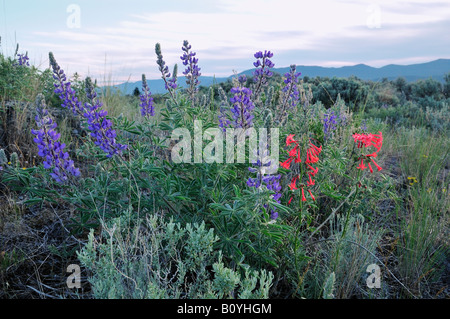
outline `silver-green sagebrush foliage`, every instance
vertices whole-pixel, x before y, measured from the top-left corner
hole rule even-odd
[[[218,239],[213,230],[206,228],[205,223],[181,225],[172,221],[165,222],[163,218],[155,215],[139,220],[129,212],[125,212],[121,217],[112,220],[103,226],[102,235],[96,238],[93,231],[90,232],[86,246],[78,253],[78,258],[91,274],[90,279],[94,297],[103,299],[150,298],[187,298],[191,299],[202,298],[268,298],[274,274],[265,270],[258,271],[243,267],[239,271],[226,267],[222,260],[222,253],[215,251],[213,247]]]

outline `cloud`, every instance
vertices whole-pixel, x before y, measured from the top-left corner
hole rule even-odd
[[[449,34],[450,7],[443,1],[432,1],[419,0],[393,2],[386,0],[373,1],[327,0],[306,2],[286,0],[220,0],[213,3],[206,1],[190,1],[188,5],[180,1],[165,5],[159,3],[151,12],[146,4],[142,8],[134,4],[119,7],[124,11],[116,21],[100,17],[85,21],[94,14],[83,16],[82,29],[69,29],[43,30],[36,27],[32,33],[33,39],[28,41],[29,51],[33,48],[40,52],[53,51],[61,65],[81,73],[88,72],[101,75],[106,70],[125,80],[130,76],[137,81],[144,72],[148,78],[159,78],[154,47],[157,42],[161,43],[164,59],[171,68],[176,62],[181,66],[180,60],[182,41],[188,39],[197,55],[203,74],[223,76],[231,74],[232,70],[242,71],[252,67],[254,51],[270,50],[275,53],[274,60],[278,67],[287,66],[292,63],[305,64],[321,63],[325,65],[341,66],[353,63],[388,63],[392,61],[407,61],[429,57],[444,57],[450,44]],[[380,28],[370,28],[368,23],[375,13],[379,15]],[[185,11],[172,4],[183,3]],[[109,12],[115,11],[111,5]]]

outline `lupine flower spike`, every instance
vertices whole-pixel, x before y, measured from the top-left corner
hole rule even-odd
[[[336,121],[337,117],[334,113],[334,111],[329,112],[331,113],[325,113],[324,116],[323,122],[324,130],[324,134],[326,138],[329,138],[333,133],[333,131],[335,131],[337,127],[335,126],[337,125]]]
[[[257,60],[253,64],[256,69],[253,73],[254,77],[254,81],[256,82],[255,95],[256,96],[264,85],[266,85],[268,78],[272,77],[273,73],[269,70],[276,65],[269,59],[273,57],[273,52],[265,50],[265,52],[259,51],[254,54],[254,56]]]
[[[171,77],[168,66],[166,66],[166,65],[161,52],[161,48],[159,43],[156,43],[155,48],[155,52],[157,56],[157,62],[162,78],[164,81],[166,90],[168,90],[174,100],[175,98],[175,90],[177,87],[177,82],[176,84],[177,79],[175,69],[174,70],[172,78]]]
[[[63,71],[57,63],[52,53],[50,52],[49,57],[51,66],[53,70],[53,78],[56,80],[54,92],[58,95],[62,102],[61,106],[67,108],[71,109],[74,115],[78,115],[87,120],[88,128],[90,132],[90,136],[94,139],[94,143],[102,149],[110,157],[115,154],[119,154],[128,147],[115,142],[116,132],[112,128],[112,122],[108,119],[106,119],[107,114],[106,110],[100,109],[102,105],[97,98],[97,94],[94,89],[93,84],[90,78],[86,78],[86,93],[88,102],[83,105],[78,99],[75,91],[71,87],[71,83],[67,79]]]
[[[69,154],[63,150],[67,146],[59,141],[61,135],[54,130],[57,126],[56,122],[50,117],[46,108],[45,101],[43,95],[39,94],[36,100],[36,112],[37,114],[35,118],[39,130],[31,130],[32,134],[35,135],[34,141],[37,145],[39,150],[38,155],[44,159],[43,165],[45,169],[52,169],[51,177],[59,183],[65,183],[68,179],[70,175],[77,176],[81,175],[79,169],[74,167],[74,163],[71,159],[70,161]]]
[[[75,90],[72,89],[70,81],[68,81],[64,72],[60,67],[56,61],[52,52],[50,52],[49,55],[50,64],[53,70],[53,77],[56,82],[54,85],[55,89],[54,91],[59,97],[62,101],[61,105],[63,108],[67,108],[71,109],[74,115],[82,114],[83,110],[82,104],[77,98]]]
[[[191,46],[187,40],[184,40],[182,49],[184,53],[180,58],[181,58],[183,65],[188,66],[183,73],[186,77],[186,82],[188,86],[187,91],[193,102],[194,98],[194,94],[198,91],[199,80],[198,79],[201,74],[200,69],[197,64],[198,62],[198,58],[195,59],[196,53],[191,51]]]
[[[272,195],[272,199],[278,203],[280,203],[280,199],[282,195],[281,192],[281,186],[279,182],[281,175],[279,174],[277,175],[271,175],[263,177],[263,181],[266,185],[267,189],[272,191],[275,193]],[[278,218],[278,213],[275,209],[271,209],[270,212],[270,216],[272,220],[274,220]],[[267,204],[266,207],[267,209]]]
[[[141,103],[140,104],[141,110],[141,114],[143,117],[150,116],[154,116],[154,113],[153,98],[149,89],[146,79],[145,75],[143,73],[142,78],[142,87],[143,91],[141,95],[140,94],[140,99]]]
[[[17,65],[20,66],[30,66],[29,61],[28,53],[24,53],[26,54],[18,54],[17,57],[18,55]]]
[[[282,109],[286,108],[284,107],[289,104],[292,107],[296,106],[300,98],[300,95],[298,87],[298,78],[299,78],[301,74],[300,72],[296,72],[296,65],[291,65],[290,68],[290,72],[288,72],[283,76],[285,76],[284,83],[285,85],[282,90],[285,94],[285,99],[282,108]]]
[[[245,75],[239,77],[239,86],[231,88],[231,93],[235,95],[229,99],[232,104],[231,109],[233,120],[234,120],[232,124],[236,128],[240,128],[247,129],[253,125],[252,120],[254,116],[253,116],[252,112],[255,107],[251,99],[252,91],[244,86],[246,79]]]
[[[253,163],[252,167],[249,167],[249,171],[253,173],[257,173],[256,177],[252,178],[251,176],[247,181],[247,186],[252,187],[259,188],[264,185],[269,190],[273,191],[272,199],[278,203],[280,203],[281,193],[281,186],[279,182],[281,178],[281,174],[275,175],[265,175],[265,168],[271,165],[270,161],[266,161],[265,154],[267,157],[267,151],[260,155],[259,152],[257,154],[259,158]],[[278,212],[274,209],[270,209],[270,216],[273,221],[278,218]],[[263,206],[267,209],[267,204]]]
[[[115,154],[119,154],[128,147],[116,142],[116,133],[114,129],[112,129],[112,124],[111,120],[107,119],[107,110],[101,109],[102,103],[97,99],[97,95],[91,80],[88,76],[85,81],[86,85],[86,94],[89,102],[85,102],[85,108],[83,116],[86,118],[88,125],[88,129],[91,131],[90,136],[94,139],[94,143],[102,149],[107,155],[107,157],[111,157]]]

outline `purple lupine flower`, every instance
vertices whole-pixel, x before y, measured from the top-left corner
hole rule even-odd
[[[259,188],[263,185],[265,186],[267,190],[275,192],[271,196],[273,200],[280,204],[280,199],[282,195],[281,192],[281,186],[279,182],[281,176],[280,174],[276,175],[263,175],[263,171],[262,166],[270,166],[270,162],[263,165],[259,159],[253,163],[253,167],[249,167],[249,171],[253,173],[257,173],[256,177],[251,177],[247,180],[246,184],[250,187]],[[279,216],[275,208],[270,210],[271,219],[275,220]],[[269,206],[266,204],[262,205],[266,208]]]
[[[107,157],[122,153],[120,152],[128,147],[115,142],[116,132],[112,128],[112,122],[106,118],[107,114],[107,110],[99,110],[102,105],[96,98],[97,94],[94,89],[92,82],[90,78],[86,78],[86,94],[89,101],[83,105],[78,99],[75,91],[71,87],[71,83],[66,78],[64,72],[57,63],[51,51],[49,55],[51,65],[53,70],[53,77],[58,82],[54,84],[55,88],[54,92],[59,95],[63,107],[70,108],[75,115],[79,115],[83,117],[87,120],[88,128],[91,131],[90,136],[94,139],[94,143],[107,153]]]
[[[285,77],[284,81],[285,85],[282,90],[286,95],[285,102],[284,100],[284,105],[288,103],[288,100],[291,107],[295,107],[300,98],[300,96],[298,86],[299,77],[301,74],[300,72],[296,72],[296,65],[291,65],[290,68],[290,72],[288,72],[284,75]]]
[[[231,122],[228,117],[229,112],[227,112],[230,107],[228,101],[228,99],[225,92],[221,86],[219,86],[218,89],[219,94],[220,98],[219,115],[218,113],[219,127],[221,128],[223,132],[226,132],[226,128],[231,124]]]
[[[254,116],[253,116],[252,112],[255,107],[251,99],[252,91],[242,85],[246,80],[245,76],[240,76],[239,79],[240,87],[233,87],[230,92],[235,95],[229,99],[232,104],[231,109],[233,120],[234,120],[232,124],[236,128],[240,128],[247,129],[253,125],[252,120]]]
[[[17,65],[22,66],[30,66],[29,61],[28,53],[27,52],[24,54],[18,54],[17,57],[18,55]]]
[[[169,91],[173,99],[175,96],[174,90],[178,87],[176,82],[177,78],[175,68],[174,69],[173,75],[172,79],[170,74],[168,66],[166,65],[161,52],[161,48],[159,43],[156,43],[155,47],[155,51],[157,55],[157,63],[163,79],[165,83],[165,89]]]
[[[62,107],[71,109],[74,115],[79,115],[83,113],[83,106],[81,102],[77,98],[75,90],[71,87],[71,83],[67,79],[65,74],[56,61],[52,52],[50,52],[49,55],[50,63],[53,70],[53,78],[58,82],[54,84],[55,89],[54,91],[59,97],[62,101],[61,105]]]
[[[367,121],[365,118],[363,121],[362,119],[361,127],[360,127],[363,132],[367,132]]]
[[[172,74],[168,73],[168,75],[170,78],[170,80],[169,78],[166,85],[166,89],[170,89],[174,90],[178,87],[177,82],[177,64],[175,64],[173,69],[172,76],[171,78],[170,75]]]
[[[45,103],[43,95],[39,94],[36,99],[37,109],[37,114],[35,118],[38,128],[38,130],[31,129],[32,134],[35,135],[34,141],[37,145],[39,150],[38,155],[44,159],[43,165],[45,169],[52,169],[52,173],[49,174],[59,183],[67,182],[69,174],[76,177],[80,175],[79,169],[74,167],[74,162],[69,159],[69,154],[63,150],[66,145],[58,141],[61,135],[54,130],[58,126],[49,115],[45,107]]]
[[[141,105],[140,103],[141,111],[141,115],[144,117],[149,115],[154,117],[154,113],[153,98],[149,89],[146,79],[145,75],[143,73],[142,78],[142,84],[143,92],[140,96]]]
[[[339,115],[338,120],[340,126],[346,126],[348,123],[348,117],[346,113],[345,112],[341,112]]]
[[[222,105],[220,108],[218,117],[219,121],[219,127],[223,130],[221,131],[226,132],[226,129],[231,123],[232,122],[228,119],[227,114],[225,109]]]
[[[235,95],[229,100],[233,105],[231,109],[232,115],[234,120],[233,124],[235,128],[241,128],[245,129],[251,127],[253,118],[252,110],[254,109],[254,105],[251,99],[252,90],[244,87],[235,87],[230,90]]]
[[[241,86],[245,86],[246,82],[247,82],[247,78],[245,74],[243,74],[238,77],[238,81]]]
[[[94,144],[100,147],[107,155],[107,157],[111,157],[116,154],[119,154],[128,147],[116,142],[116,131],[112,129],[112,124],[111,120],[107,119],[107,110],[101,109],[102,104],[98,99],[91,79],[88,76],[85,81],[86,85],[86,95],[89,102],[84,103],[84,111],[83,115],[87,122],[90,135],[94,140]]]
[[[262,181],[261,166],[263,166],[260,159],[253,163],[252,164],[253,167],[249,167],[248,170],[253,173],[257,173],[257,176],[253,178],[251,177],[246,181],[247,186],[252,187],[259,188],[261,185]]]
[[[254,56],[257,60],[253,64],[256,68],[253,73],[254,77],[254,81],[257,83],[255,91],[255,94],[259,93],[260,89],[267,84],[267,79],[271,77],[274,74],[269,70],[275,66],[273,62],[269,59],[273,57],[273,52],[265,50],[265,52],[259,51],[254,54]]]
[[[183,65],[188,66],[183,73],[187,78],[186,82],[188,86],[187,90],[192,100],[194,95],[198,90],[197,86],[200,83],[198,79],[201,74],[199,71],[202,70],[197,66],[198,58],[195,59],[196,53],[191,51],[191,46],[187,40],[184,40],[182,49],[184,53],[180,58],[181,58]]]
[[[258,149],[256,152],[257,160],[252,162],[252,166],[248,168],[251,173],[256,173],[256,177],[251,177],[246,181],[247,186],[256,188],[260,188],[264,185],[267,190],[274,192],[271,196],[274,201],[280,204],[281,192],[281,186],[279,182],[281,178],[281,174],[275,175],[265,175],[267,168],[271,165],[271,161],[267,159],[268,151],[267,149],[261,153]],[[277,219],[278,215],[276,209],[271,209],[270,212],[271,219],[273,220]],[[269,205],[265,204],[263,206],[267,209]]]
[[[280,178],[281,180],[281,175],[279,174],[277,175],[270,175],[263,177],[263,181],[266,185],[267,189],[272,191],[275,193],[273,194],[272,195],[272,199],[278,203],[280,203],[280,199],[282,195],[281,192],[281,186],[279,182]],[[271,219],[275,220],[276,219],[278,218],[278,213],[275,208],[274,208],[270,210],[271,215]]]
[[[330,111],[329,113],[325,113],[324,116],[323,122],[324,130],[324,134],[326,138],[330,137],[336,129],[337,127],[337,123],[336,121],[337,117],[334,113],[334,111]]]

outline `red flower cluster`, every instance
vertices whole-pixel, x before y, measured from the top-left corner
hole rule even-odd
[[[357,145],[358,148],[367,147],[365,148],[372,146],[376,149],[373,153],[361,156],[360,159],[361,161],[357,168],[363,170],[368,167],[363,163],[365,159],[371,173],[373,173],[373,170],[369,161],[370,160],[377,168],[379,172],[382,168],[375,162],[373,158],[377,157],[377,153],[381,150],[383,138],[381,131],[379,134],[358,134],[356,133],[351,136],[354,138],[355,143],[359,143]]]
[[[322,149],[322,145],[320,148],[315,145],[310,141],[306,153],[306,157],[305,164],[307,168],[308,172],[307,173],[309,178],[306,184],[307,187],[315,185],[315,180],[312,178],[318,173],[318,168],[311,167],[311,164],[317,163],[319,160],[318,156]],[[297,163],[302,163],[300,149],[298,142],[293,138],[295,134],[289,134],[286,140],[286,145],[295,144],[294,148],[288,152],[289,156],[287,160],[280,164],[284,169],[289,169],[292,162]],[[297,181],[301,178],[298,174],[293,177],[289,186],[292,191],[297,189]],[[300,184],[302,192],[302,201],[306,201],[306,198],[304,194],[304,184]],[[310,189],[307,190],[314,201],[315,199]],[[293,197],[292,196],[288,203],[292,201]]]

